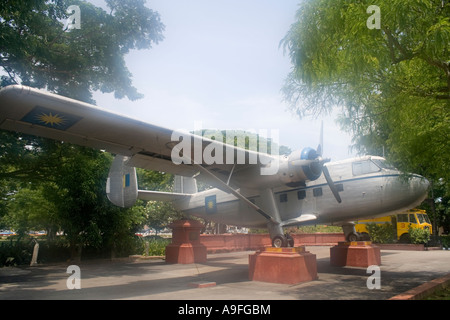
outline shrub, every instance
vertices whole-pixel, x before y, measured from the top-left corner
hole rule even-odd
[[[368,232],[372,242],[377,243],[392,243],[394,238],[394,229],[392,225],[393,224],[386,222],[388,223],[382,224],[370,223],[366,225],[367,227]]]
[[[430,230],[427,228],[422,229],[418,228],[411,228],[411,225],[408,229],[408,232],[410,236],[411,243],[416,244],[425,244],[429,242],[431,234],[430,235]]]
[[[443,248],[449,249],[450,247],[450,236],[441,236],[440,238]]]
[[[14,266],[26,264],[30,263],[31,259],[33,244],[28,241],[22,241],[11,238],[7,241],[0,241],[0,267],[7,266]]]
[[[167,245],[171,243],[170,239],[159,238],[153,237],[149,237],[147,238],[143,238],[142,241],[143,245],[141,251],[142,249],[142,254],[148,256],[164,256],[165,254],[165,249]]]
[[[54,240],[49,240],[41,239],[39,242],[38,263],[48,263],[66,261],[70,260],[70,249],[68,241],[66,241],[65,237],[58,237]]]
[[[30,238],[11,238],[7,240],[0,241],[0,267],[7,266],[11,266],[26,265],[30,263],[33,251],[34,245]],[[86,246],[82,248],[82,260],[93,259],[104,259],[116,257],[124,257],[137,252],[144,252],[144,242],[136,237],[121,238],[122,241],[118,242],[114,248],[114,257],[111,246],[104,246],[100,247]],[[53,240],[39,239],[38,263],[50,263],[68,261],[71,257],[71,249],[68,241],[63,235]],[[164,241],[152,241],[147,250],[147,254],[152,255],[164,255],[165,246],[164,243],[168,244],[169,240]]]

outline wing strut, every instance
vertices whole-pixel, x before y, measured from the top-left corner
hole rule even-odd
[[[232,175],[236,166],[236,162],[233,166],[228,178],[227,183],[227,185],[229,185]]]
[[[341,203],[342,201],[341,196],[340,198],[339,192],[331,177],[327,166],[323,166],[323,173],[328,184],[334,196],[338,203]]]
[[[228,191],[239,199],[241,200],[251,207],[270,222],[277,225],[280,223],[276,221],[270,215],[265,212],[258,206],[249,200],[241,194],[236,190],[235,190],[212,173],[208,170],[202,166],[194,163],[194,167],[195,165],[200,171],[204,173],[210,177],[216,182],[218,183],[222,190],[227,191]]]

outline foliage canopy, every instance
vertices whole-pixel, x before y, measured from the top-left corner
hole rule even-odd
[[[164,27],[158,13],[146,7],[144,0],[105,0],[110,12],[85,1],[45,0],[24,1],[6,0],[0,3],[0,65],[2,69],[1,85],[20,84],[43,89],[82,101],[93,103],[92,93],[97,90],[107,93],[113,92],[116,98],[138,99],[142,96],[132,84],[131,75],[126,66],[124,57],[131,50],[147,49],[162,40]],[[79,258],[82,246],[109,248],[113,251],[121,246],[127,246],[137,227],[145,221],[141,208],[123,209],[114,206],[106,199],[105,184],[112,155],[99,151],[21,134],[1,131],[0,139],[0,224],[12,226],[23,234],[32,227],[46,229],[50,236],[62,229],[73,251],[73,258]],[[64,24],[70,14],[66,11],[71,4],[80,7],[81,22],[80,29],[65,30]]]
[[[355,145],[361,153],[381,154],[384,149],[388,158],[401,170],[421,174],[434,181],[442,180],[447,186],[450,179],[450,82],[450,2],[437,0],[394,0],[360,1],[336,0],[332,4],[325,0],[301,1],[296,20],[281,43],[291,56],[293,68],[286,81],[283,91],[293,110],[300,116],[316,116],[329,112],[334,108],[341,108],[341,126],[353,133]],[[380,29],[369,29],[365,23],[372,15],[366,11],[371,4],[380,7]]]
[[[19,83],[38,88],[45,88],[50,91],[83,101],[92,102],[92,92],[97,90],[108,93],[114,92],[116,98],[128,97],[131,101],[142,96],[132,84],[131,75],[125,64],[124,56],[132,49],[147,49],[163,40],[162,32],[164,28],[158,13],[146,7],[144,0],[130,0],[126,1],[106,0],[110,13],[85,1],[47,0],[22,1],[18,0],[5,0],[0,3],[0,48],[1,66],[8,76],[1,77],[3,84]],[[80,29],[65,30],[64,24],[69,15],[66,11],[70,5],[79,5],[81,21]]]

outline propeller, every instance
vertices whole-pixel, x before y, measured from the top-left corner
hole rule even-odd
[[[322,168],[326,181],[338,203],[341,203],[342,201],[336,186],[334,183],[334,182],[331,177],[327,166],[324,165]]]
[[[325,163],[330,161],[330,159],[322,159],[323,147],[323,121],[321,122],[320,141],[317,150],[318,158],[319,158],[322,165],[322,170],[327,183],[331,190],[338,203],[341,203],[342,201],[337,188],[332,179],[327,166],[324,165]]]
[[[319,144],[316,151],[317,155],[320,157],[322,156],[323,148],[323,120],[321,123],[320,137]]]

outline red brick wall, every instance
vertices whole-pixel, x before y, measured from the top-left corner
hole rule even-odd
[[[300,245],[337,245],[338,242],[345,241],[344,233],[313,233],[311,234],[290,234],[294,239],[294,243]]]
[[[229,252],[236,251],[257,250],[263,247],[272,245],[268,234],[222,234],[220,235],[200,235],[200,242],[207,247],[207,251],[210,253],[217,252]],[[292,234],[296,246],[303,245],[335,245],[340,241],[345,241],[343,233],[317,233],[313,234]]]

